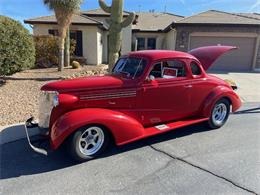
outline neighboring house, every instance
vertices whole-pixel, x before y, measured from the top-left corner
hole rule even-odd
[[[260,35],[260,14],[233,14],[214,10],[210,10],[178,21],[173,25],[177,32],[176,50],[187,51],[197,47],[212,45],[230,45],[239,47],[239,49],[231,52],[218,59],[211,70],[224,71],[249,71],[260,68],[260,47],[259,43]]]
[[[217,61],[211,70],[226,71],[248,71],[260,69],[260,14],[247,13],[235,14],[212,10],[185,18],[184,17],[168,13],[147,13],[143,12],[137,13],[137,17],[133,24],[123,30],[123,37],[122,48],[120,54],[124,54],[132,50],[155,49],[165,49],[185,51],[201,46],[214,45],[231,45],[239,47],[239,49],[226,54]],[[99,64],[108,62],[108,27],[106,20],[110,15],[99,9],[83,11],[79,14],[73,16],[71,28],[71,38],[75,39],[77,43],[75,55],[86,58],[88,64]],[[33,25],[33,31],[34,35],[46,35],[50,34],[57,35],[57,24],[55,16],[48,16],[25,20],[25,23]],[[128,12],[124,12],[124,17],[128,16]]]

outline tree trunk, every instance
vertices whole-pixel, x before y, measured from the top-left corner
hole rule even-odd
[[[58,71],[63,71],[64,69],[64,42],[65,42],[64,38],[60,37],[59,40],[59,64]]]
[[[70,65],[70,32],[69,28],[68,28],[65,41],[65,53],[64,66],[66,67]]]

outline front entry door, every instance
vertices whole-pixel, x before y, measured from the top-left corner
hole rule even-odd
[[[178,60],[167,60],[169,61],[160,62],[155,64],[149,76],[151,80],[144,83],[141,90],[140,94],[141,110],[141,116],[143,123],[143,125],[147,126],[159,124],[187,117],[189,115],[190,93],[191,83],[190,79],[186,76],[187,68],[185,62]]]

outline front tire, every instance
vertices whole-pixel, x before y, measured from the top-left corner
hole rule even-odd
[[[71,157],[75,160],[79,162],[82,162],[90,160],[97,157],[103,152],[106,150],[110,139],[109,138],[109,134],[107,130],[103,127],[95,125],[91,126],[89,126],[83,127],[76,131],[69,139],[67,145],[67,150]]]
[[[208,122],[208,126],[213,129],[216,129],[222,127],[226,122],[229,116],[230,112],[230,102],[226,99],[220,99],[214,106],[211,112],[210,118]]]

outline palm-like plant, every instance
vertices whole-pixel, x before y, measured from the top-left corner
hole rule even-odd
[[[50,10],[54,10],[58,25],[59,35],[59,66],[58,71],[62,71],[64,67],[64,46],[66,35],[67,30],[70,26],[73,14],[79,11],[81,3],[84,1],[82,0],[43,0],[44,4],[48,6]]]

